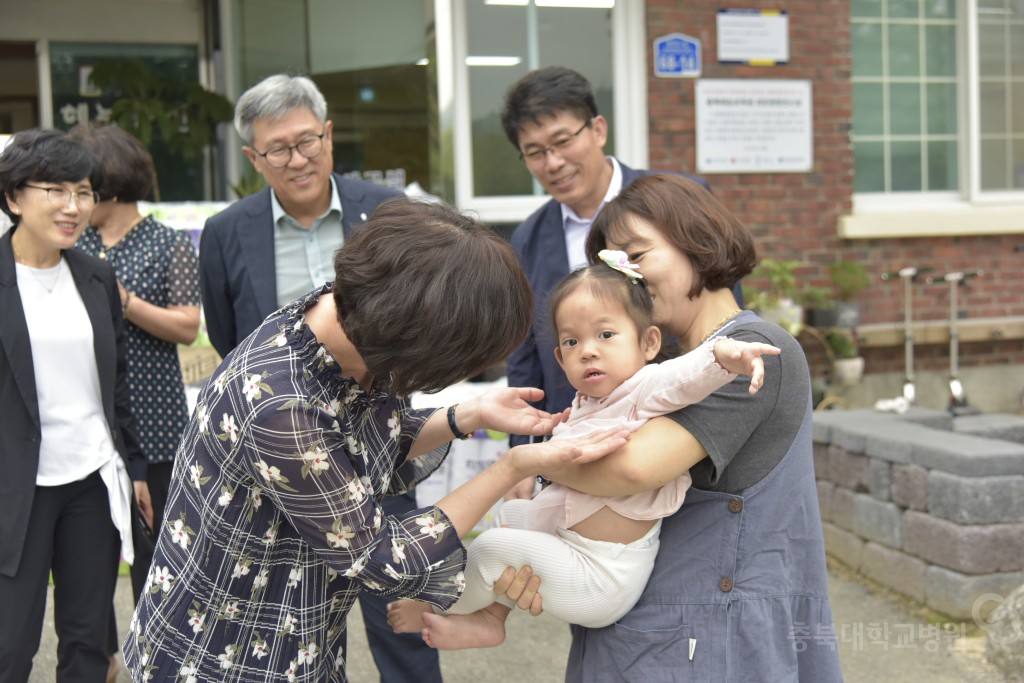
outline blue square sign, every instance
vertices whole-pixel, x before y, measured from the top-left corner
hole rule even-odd
[[[701,45],[700,40],[680,33],[673,33],[656,38],[653,44],[654,50],[654,71],[656,77],[681,78],[695,78],[701,76]]]

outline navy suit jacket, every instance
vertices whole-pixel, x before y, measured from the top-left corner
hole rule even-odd
[[[508,382],[510,386],[540,387],[546,394],[536,406],[551,413],[560,412],[571,405],[576,393],[555,358],[554,351],[556,344],[551,326],[548,297],[554,286],[570,273],[560,202],[553,199],[543,205],[515,229],[510,240],[520,259],[535,297],[534,317],[529,335],[522,345],[510,355],[508,366]],[[641,176],[670,172],[631,169],[620,162],[624,188]],[[512,435],[510,442],[513,446],[529,441],[529,437]],[[710,191],[710,185],[702,179],[692,176],[686,176],[702,185]],[[740,290],[738,282],[734,288],[734,295]]]
[[[212,344],[221,357],[225,356],[262,323],[267,316],[278,309],[277,297],[273,218],[270,187],[238,201],[208,220],[201,235],[199,252],[201,293],[207,331]],[[334,177],[342,207],[342,222],[344,234],[348,237],[353,227],[365,221],[381,202],[396,196],[403,196],[401,192],[365,181],[345,178],[335,173]]]
[[[0,407],[0,468],[4,473],[0,480],[0,566],[0,576],[13,577],[17,572],[27,531],[35,490],[41,440],[41,426],[33,363],[47,360],[33,358],[27,324],[18,287],[11,238],[15,228],[0,236]],[[122,310],[116,278],[110,264],[70,248],[63,253],[91,323],[103,412],[111,432],[111,440],[123,460],[133,480],[146,480],[146,461],[141,451],[130,406],[125,355]]]

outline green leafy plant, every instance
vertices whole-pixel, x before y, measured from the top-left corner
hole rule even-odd
[[[231,189],[236,195],[240,199],[255,193],[266,187],[266,182],[262,175],[256,172],[254,169],[250,168],[242,178],[236,183],[231,185]]]
[[[99,61],[94,65],[90,78],[93,85],[105,92],[113,93],[118,98],[112,103],[110,121],[137,137],[147,148],[156,140],[163,142],[172,153],[180,154],[185,161],[191,162],[202,156],[203,152],[216,141],[216,125],[233,119],[233,104],[222,95],[205,89],[196,82],[156,75],[138,59],[108,59]],[[159,198],[159,187],[154,190]]]
[[[829,347],[833,355],[837,359],[854,358],[860,356],[859,347],[853,333],[848,330],[835,328],[828,331],[825,336],[825,340]]]
[[[860,292],[869,286],[870,280],[869,274],[865,266],[856,261],[840,260],[828,264],[829,273],[835,289],[835,296],[838,301],[848,302],[853,301]]]
[[[775,307],[783,300],[792,300],[796,297],[797,291],[796,268],[800,266],[800,261],[787,261],[765,258],[760,261],[751,274],[751,278],[758,280],[766,280],[769,285],[765,288],[744,288],[744,299],[752,309],[761,310]]]
[[[826,288],[813,286],[805,286],[796,293],[795,299],[798,303],[806,308],[817,309],[831,308],[835,304],[832,291]]]

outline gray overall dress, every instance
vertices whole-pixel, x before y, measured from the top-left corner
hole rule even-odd
[[[566,681],[581,683],[621,681],[659,683],[691,681],[740,683],[800,681],[810,683],[842,681],[828,596],[828,581],[812,457],[810,401],[803,410],[803,396],[789,396],[793,411],[806,412],[797,431],[781,437],[785,455],[762,479],[737,495],[691,488],[681,509],[663,522],[659,555],[653,573],[638,604],[616,624],[598,630],[573,626],[573,641],[567,666]],[[735,338],[759,342],[758,337],[735,334]],[[770,443],[771,437],[762,435],[751,443]],[[729,430],[719,412],[718,429]],[[803,353],[786,346],[782,357],[788,352]],[[706,434],[700,436],[702,443],[709,443]]]

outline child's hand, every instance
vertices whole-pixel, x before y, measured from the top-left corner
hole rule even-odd
[[[764,365],[762,355],[777,355],[782,352],[779,348],[769,344],[745,342],[728,338],[722,338],[714,344],[714,353],[716,361],[729,372],[742,375],[749,375],[751,379],[749,390],[750,394],[754,394],[762,387],[764,376]]]

